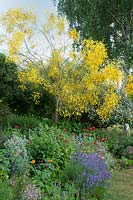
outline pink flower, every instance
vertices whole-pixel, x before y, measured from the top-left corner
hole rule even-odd
[[[21,127],[19,125],[15,125],[14,128],[19,129]]]

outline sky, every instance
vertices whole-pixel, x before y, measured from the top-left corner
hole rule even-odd
[[[8,9],[12,8],[16,8],[20,7],[27,10],[32,9],[40,18],[45,12],[46,11],[51,11],[56,12],[56,8],[55,8],[53,3],[52,0],[0,0],[0,15],[7,11]]]

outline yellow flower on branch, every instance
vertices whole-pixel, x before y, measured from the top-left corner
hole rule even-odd
[[[128,96],[132,96],[133,94],[133,76],[129,76],[127,82],[127,84],[125,88],[125,92]]]
[[[77,29],[72,29],[71,31],[70,29],[69,36],[74,42],[75,40],[75,42],[79,40],[79,33],[75,30]]]

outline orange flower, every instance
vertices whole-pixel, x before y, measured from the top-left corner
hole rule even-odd
[[[53,163],[55,161],[51,160],[48,160],[49,163]]]
[[[34,159],[30,162],[33,164],[35,164],[36,161]]]

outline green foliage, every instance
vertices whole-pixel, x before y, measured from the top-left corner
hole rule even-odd
[[[78,135],[82,132],[81,131],[86,125],[87,124],[78,122],[78,119],[76,123],[76,118],[75,120],[73,119],[69,120],[68,121],[66,120],[60,120],[57,124],[58,127],[63,130],[64,130],[64,128],[67,133],[68,134],[73,133],[77,135]]]
[[[8,118],[8,115],[9,117],[11,113],[9,108],[7,104],[4,104],[0,99],[0,132],[2,128],[3,129],[7,124]]]
[[[64,168],[65,163],[70,159],[70,155],[75,151],[75,142],[74,138],[71,138],[71,141],[67,134],[63,134],[61,130],[55,126],[49,127],[51,126],[45,125],[45,127],[44,127],[40,125],[40,127],[35,129],[31,132],[31,136],[29,136],[29,141],[30,141],[28,150],[30,155],[32,166],[31,173],[33,177],[34,183],[35,183],[45,190],[47,190],[47,186],[49,185],[51,181],[55,181],[59,174],[59,171]]]
[[[6,150],[4,149],[0,149],[0,180],[4,180],[3,181],[8,179],[8,175],[9,169],[8,170],[9,163],[8,159],[6,157]]]
[[[58,13],[67,17],[68,21],[69,21],[70,27],[75,27],[79,32],[82,38],[86,38],[91,37],[95,40],[105,41],[103,42],[108,46],[110,56],[114,58],[119,57],[123,58],[127,65],[124,66],[126,72],[132,66],[132,55],[133,57],[132,50],[132,0],[114,0],[110,2],[110,0],[92,0],[88,1],[84,0],[76,0],[72,1],[68,0],[53,0],[56,4],[58,9]]]
[[[36,128],[37,128],[42,121],[42,120],[34,116],[23,115],[19,115],[13,114],[12,115],[8,117],[7,122],[7,127],[10,128],[20,129],[21,133],[26,135],[27,137],[29,133],[29,130]],[[7,129],[6,134],[8,131]]]
[[[6,199],[10,200],[14,200],[13,189],[14,188],[11,188],[9,184],[9,180],[4,180],[3,182],[0,178],[0,199],[3,200],[8,200]]]
[[[123,128],[117,127],[109,127],[109,128],[101,130],[99,130],[95,131],[96,136],[102,138],[106,138],[107,140],[107,149],[113,153],[114,155],[115,156],[121,158],[123,156],[127,157],[128,159],[129,157],[128,148],[129,146],[133,146],[133,138],[131,133],[131,136],[124,135],[123,130]]]
[[[55,200],[80,200],[79,195],[78,197],[77,191],[75,187],[74,183],[66,183],[64,186],[63,191],[62,188],[60,181],[60,180],[57,182],[53,183],[48,187],[48,191],[46,195],[44,196],[43,200],[50,200],[48,199]]]
[[[35,89],[32,84],[28,83],[25,90],[20,90],[19,88],[19,93],[13,101],[9,102],[11,108],[14,113],[23,115],[25,114],[37,116],[42,117],[47,117],[51,118],[53,117],[53,113],[55,110],[55,101],[53,96],[48,93],[45,89],[40,86]],[[40,93],[41,93],[41,96],[38,103],[35,102],[33,94],[35,93],[33,92]]]
[[[17,65],[9,60],[10,59],[5,56],[5,55],[0,53],[0,99],[3,99],[7,101],[11,101],[15,98],[17,93],[18,93],[18,80],[17,69]]]
[[[117,162],[120,166],[120,168],[132,168],[133,166],[133,158],[132,160],[127,158],[123,156],[121,159],[117,160]]]
[[[63,186],[66,182],[67,181],[68,183],[73,182],[78,185],[75,185],[80,188],[82,187],[83,181],[84,181],[82,175],[79,179],[79,175],[83,174],[81,173],[84,171],[84,167],[80,164],[82,163],[76,162],[78,163],[74,163],[70,161],[65,165],[65,167],[63,171],[62,170],[61,181],[61,182]]]
[[[120,135],[117,139],[117,141],[116,141],[114,146],[113,153],[118,157],[120,157],[124,156],[128,158],[133,159],[133,153],[129,153],[128,148],[128,147],[132,146],[133,148],[133,137],[121,136]]]
[[[29,149],[31,153],[32,159],[39,160],[53,160],[55,165],[56,165],[58,171],[58,167],[61,167],[63,163],[65,163],[66,160],[70,158],[71,153],[75,150],[74,149],[75,142],[73,137],[71,141],[68,141],[69,137],[67,134],[61,135],[62,131],[58,128],[54,126],[50,127],[45,125],[45,127],[41,126],[33,131],[32,130],[32,135],[30,138],[32,142],[31,143],[29,147]]]

